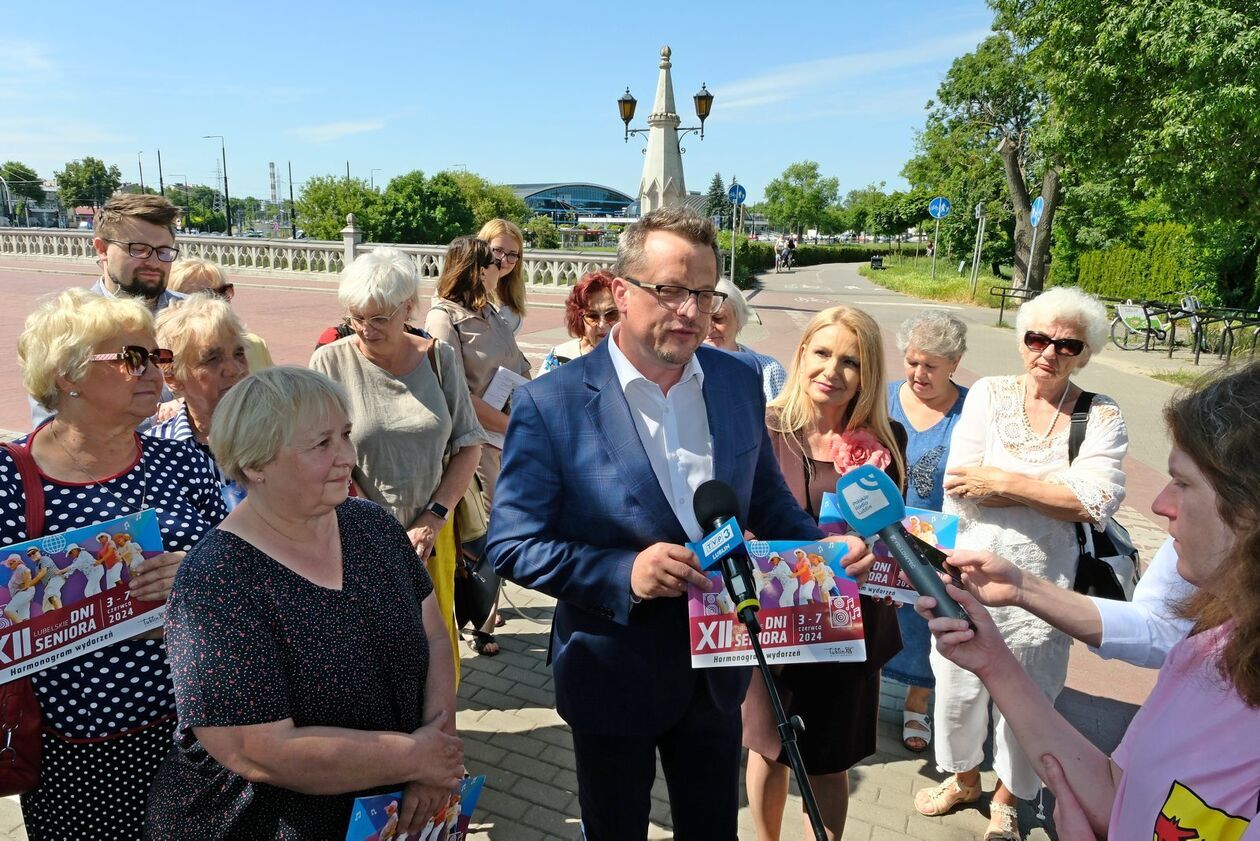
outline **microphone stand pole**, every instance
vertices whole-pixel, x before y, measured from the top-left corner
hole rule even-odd
[[[773,675],[767,662],[759,640],[761,630],[756,613],[760,603],[754,600],[749,600],[738,605],[738,616],[747,628],[750,641],[774,711],[780,740],[797,783],[816,841],[825,841],[826,835],[820,811],[809,781],[797,741],[797,733],[805,731],[805,726],[798,715],[789,720],[776,687]],[[722,572],[726,576],[725,564]]]

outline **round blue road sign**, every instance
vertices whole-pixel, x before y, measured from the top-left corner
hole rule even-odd
[[[742,185],[734,184],[728,189],[728,198],[731,203],[741,205],[745,202],[746,196],[746,190]]]
[[[1044,210],[1044,197],[1038,196],[1033,202],[1031,206],[1030,217],[1030,224],[1034,227],[1038,226]]]
[[[939,196],[932,199],[929,205],[929,214],[936,219],[942,219],[949,215],[952,209],[952,205],[948,199],[942,196]]]

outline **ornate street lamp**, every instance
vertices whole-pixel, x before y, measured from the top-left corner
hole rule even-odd
[[[700,140],[704,138],[704,122],[710,116],[714,95],[708,91],[706,85],[702,84],[702,89],[693,96],[695,111],[701,125],[694,127],[681,127],[677,129],[679,140],[688,133],[699,133]],[[625,125],[624,141],[628,142],[630,135],[647,134],[651,128],[642,128],[630,129],[630,123],[634,117],[637,105],[637,101],[627,87],[624,94],[616,100],[620,117]]]

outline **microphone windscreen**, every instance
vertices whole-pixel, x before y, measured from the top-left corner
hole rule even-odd
[[[709,480],[700,485],[693,496],[693,511],[700,526],[708,531],[715,522],[737,517],[739,508],[737,498],[730,486],[719,480]]]

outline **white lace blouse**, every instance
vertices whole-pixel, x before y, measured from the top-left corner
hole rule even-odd
[[[1025,412],[1022,380],[1015,376],[980,378],[969,391],[951,440],[947,469],[962,466],[989,466],[1043,481],[1065,485],[1073,491],[1095,524],[1113,515],[1123,501],[1125,477],[1121,465],[1128,448],[1127,430],[1118,405],[1111,398],[1098,394],[1092,402],[1087,429],[1076,460],[1068,465],[1069,424],[1060,424],[1058,432],[1047,439],[1030,427]],[[973,501],[946,495],[943,511],[960,516],[957,547],[995,552],[1027,571],[1067,588],[1072,586],[1078,554],[1075,526],[1023,505],[997,508],[984,507]],[[1006,607],[989,610],[1010,646],[1037,646],[1051,638],[1053,628],[1020,608]]]

